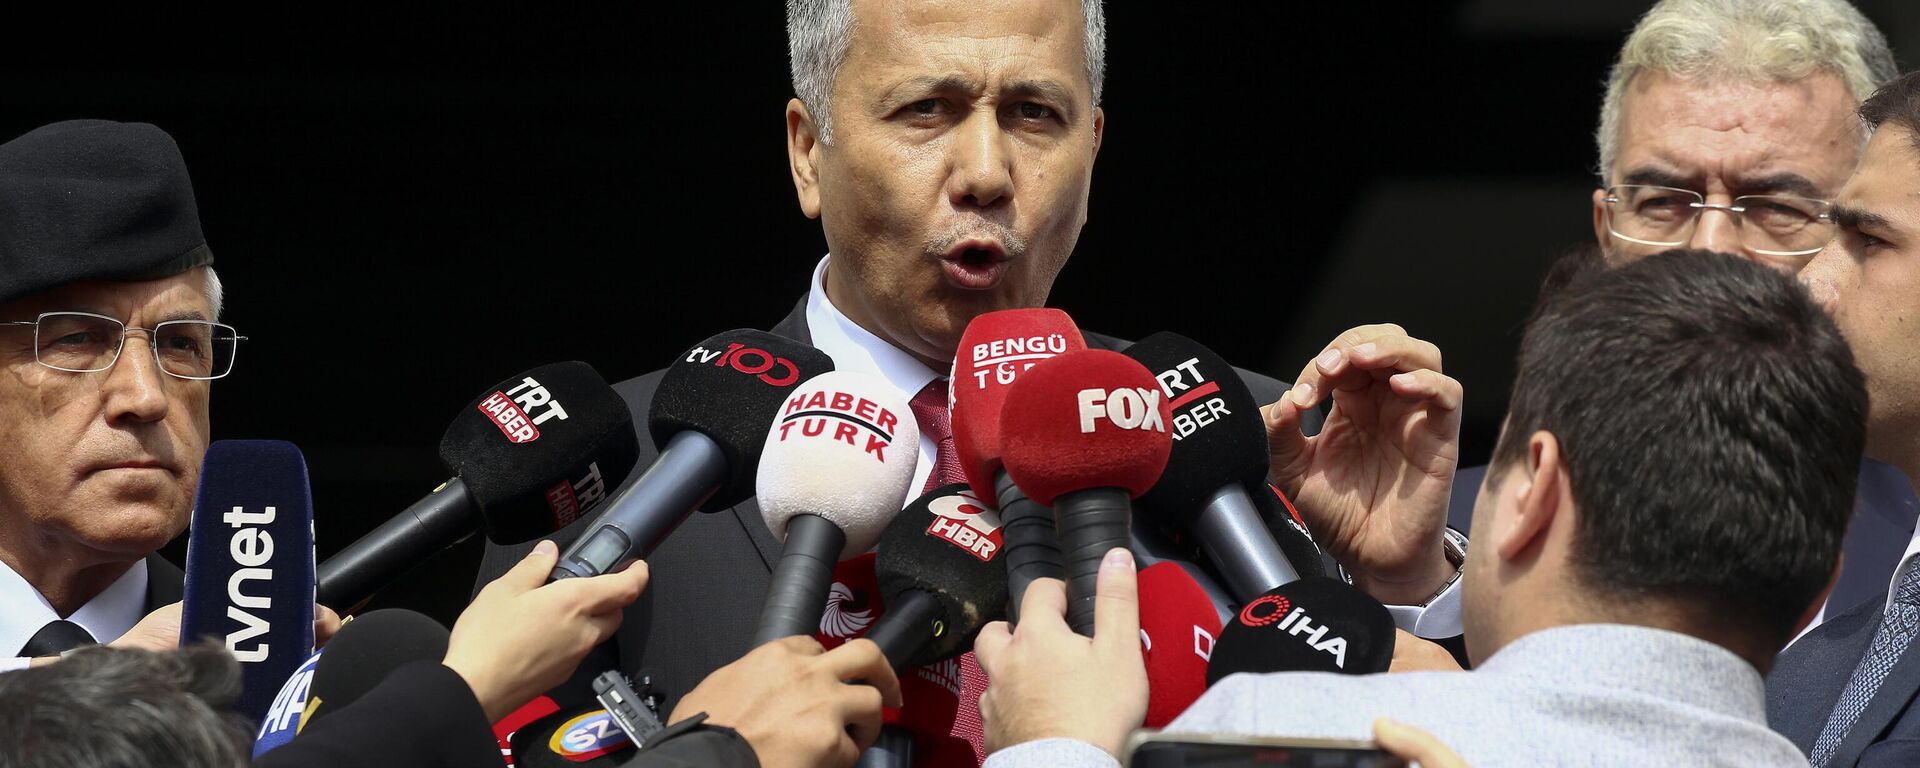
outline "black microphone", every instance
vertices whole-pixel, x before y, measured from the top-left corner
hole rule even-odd
[[[984,624],[1005,617],[1007,576],[1004,565],[994,559],[1001,550],[993,540],[1000,526],[997,513],[972,494],[965,484],[951,484],[930,491],[899,512],[880,538],[875,566],[878,583],[887,611],[870,627],[864,638],[874,641],[895,670],[939,662],[965,653]]]
[[[406,609],[383,609],[362,614],[345,623],[327,645],[316,664],[307,694],[307,711],[300,720],[299,730],[303,731],[332,713],[352,704],[381,683],[395,669],[414,661],[440,661],[447,653],[450,635],[446,628],[430,617]]]
[[[1258,404],[1233,367],[1206,347],[1178,334],[1163,332],[1146,337],[1124,352],[1153,372],[1169,402],[1174,446],[1166,468],[1153,488],[1137,500],[1135,509],[1172,537],[1195,539],[1221,573],[1235,601],[1242,604],[1277,586],[1299,579],[1301,575],[1274,538],[1247,488],[1262,486],[1268,471],[1268,443]]]
[[[1334,578],[1307,578],[1285,584],[1249,602],[1227,622],[1213,646],[1207,672],[1208,686],[1229,675],[1240,672],[1259,673],[1294,671],[1328,672],[1359,675],[1383,672],[1390,666],[1395,642],[1395,626],[1388,610],[1368,595]]]
[[[627,404],[592,367],[582,362],[561,362],[526,371],[491,387],[464,408],[443,434],[439,451],[443,463],[454,477],[416,503],[327,560],[318,569],[318,602],[345,613],[428,557],[482,529],[492,541],[517,544],[556,532],[598,505],[628,476],[638,459],[638,443]]]
[[[648,429],[660,451],[657,459],[639,478],[619,493],[560,558],[550,578],[588,577],[610,572],[629,559],[644,557],[694,510],[719,511],[753,496],[755,475],[769,425],[793,388],[810,378],[833,369],[831,358],[810,346],[763,331],[740,329],[718,334],[691,348],[664,371],[650,407]]]

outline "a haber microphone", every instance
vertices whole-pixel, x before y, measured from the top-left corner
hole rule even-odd
[[[718,511],[754,496],[756,473],[769,426],[788,396],[802,382],[833,369],[831,358],[811,346],[763,331],[740,329],[717,334],[690,349],[665,370],[650,406],[648,429],[660,452],[653,464],[635,481],[615,496],[560,558],[550,578],[588,577],[610,572],[631,558],[644,557],[694,510]]]
[[[1177,563],[1164,561],[1143,568],[1137,576],[1140,623],[1149,690],[1148,706],[1143,727],[1160,729],[1184,712],[1206,689],[1208,662],[1221,629],[1221,621],[1205,591]]]
[[[596,508],[630,473],[640,454],[628,405],[591,366],[578,361],[551,364],[528,370],[488,388],[462,410],[443,434],[439,450],[441,460],[453,477],[430,494],[319,565],[318,602],[346,613],[414,566],[481,529],[493,542],[517,544],[553,533]]]
[[[886,610],[864,636],[875,642],[896,670],[943,661],[968,651],[980,628],[1002,617],[1007,600],[1005,569],[995,558],[1000,551],[997,514],[963,484],[952,484],[932,490],[898,513],[879,540],[875,569]]]
[[[1008,572],[1008,590],[1013,602],[1009,612],[1017,619],[1018,602],[1033,579],[1062,576],[1052,510],[1031,500],[1013,481],[1003,467],[1001,456],[1001,410],[1009,387],[1027,369],[1058,354],[1087,349],[1080,331],[1068,315],[1057,309],[1035,308],[997,311],[976,316],[965,329],[958,346],[950,378],[952,424],[956,454],[968,483],[984,502],[999,509],[1005,548],[1001,557]]]
[[[235,709],[255,722],[267,713],[279,688],[314,650],[314,571],[313,512],[306,463],[298,447],[280,440],[223,440],[212,443],[205,453],[190,528],[181,629],[183,645],[209,636],[220,640],[242,664],[242,692]]]
[[[1137,511],[1171,536],[1195,539],[1222,575],[1235,602],[1245,603],[1270,589],[1301,577],[1266,526],[1248,489],[1263,486],[1269,463],[1268,440],[1257,402],[1232,366],[1206,347],[1177,334],[1163,332],[1149,336],[1126,350],[1127,355],[1153,371],[1171,412],[1173,447],[1168,463],[1157,484],[1136,502]]]
[[[1386,671],[1391,662],[1395,640],[1395,626],[1387,609],[1369,596],[1335,578],[1308,578],[1285,584],[1248,603],[1225,624],[1214,646],[1207,672],[1208,686],[1229,675],[1241,672],[1260,673],[1298,671],[1368,674]]]
[[[906,501],[919,453],[919,432],[905,398],[883,379],[860,372],[834,371],[816,376],[789,393],[768,431],[757,473],[757,501],[769,530],[786,543],[775,566],[754,639],[755,646],[792,635],[812,635],[819,627],[837,561],[868,552]]]
[[[1008,391],[1002,413],[1002,456],[1008,473],[1033,501],[1054,508],[1066,579],[1069,625],[1081,635],[1092,637],[1096,585],[1100,561],[1109,549],[1128,546],[1132,500],[1154,486],[1166,465],[1171,448],[1166,401],[1151,372],[1127,356],[1101,349],[1059,354],[1025,372]]]

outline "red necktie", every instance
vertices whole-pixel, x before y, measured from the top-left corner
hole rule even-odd
[[[945,485],[966,482],[957,457],[949,410],[948,379],[936,377],[911,399],[910,408],[916,418],[921,434],[931,439],[937,448],[935,461],[922,493]],[[983,723],[978,707],[979,698],[987,688],[988,678],[977,662],[973,651],[968,651],[959,658],[961,689],[949,736],[955,739],[965,740],[973,749],[972,762],[976,767],[984,761]],[[930,764],[916,752],[916,763],[924,765]],[[957,763],[949,757],[938,762],[951,765]]]

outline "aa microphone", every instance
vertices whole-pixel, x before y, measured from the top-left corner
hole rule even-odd
[[[1368,674],[1386,671],[1391,662],[1395,639],[1395,626],[1387,609],[1369,596],[1339,580],[1325,577],[1303,579],[1283,585],[1248,603],[1226,623],[1214,645],[1207,671],[1208,686],[1231,674],[1242,672],[1260,673],[1298,671]]]
[[[1154,486],[1166,465],[1171,448],[1166,403],[1151,372],[1125,355],[1101,349],[1061,354],[1026,371],[1008,391],[1002,413],[1002,450],[1006,471],[1033,501],[1054,508],[1066,575],[1069,624],[1081,635],[1092,637],[1098,566],[1108,549],[1128,546],[1132,500]]]
[[[875,642],[896,671],[943,661],[968,651],[980,628],[1002,617],[1007,600],[1005,569],[995,558],[1000,551],[997,513],[962,484],[951,484],[930,491],[899,512],[879,539],[875,570],[886,612],[870,627],[865,637]]]
[[[317,651],[295,670],[276,695],[257,732],[252,751],[252,757],[256,758],[290,741],[298,734],[309,698],[313,675],[319,659],[324,653],[324,648]]]
[[[1009,386],[1026,370],[1055,355],[1087,349],[1081,333],[1069,316],[1058,309],[1036,308],[993,311],[975,317],[963,332],[950,374],[952,427],[956,454],[968,483],[984,502],[999,509],[1005,546],[1004,559],[1011,599],[1010,614],[1017,619],[1019,601],[1034,578],[1061,577],[1060,556],[1050,509],[1029,499],[1004,470],[1001,455],[1001,412]]]
[[[181,629],[182,645],[210,636],[221,641],[242,664],[242,690],[235,709],[255,722],[267,713],[280,686],[314,650],[314,572],[313,515],[308,476],[303,454],[289,442],[261,440],[225,440],[212,443],[205,453],[190,528]]]
[[[524,372],[488,388],[462,410],[443,434],[438,452],[452,478],[419,501],[321,564],[318,576],[318,602],[346,613],[415,565],[482,528],[490,540],[504,544],[521,543],[558,531],[594,508],[625,480],[640,456],[631,413],[624,400],[586,363],[574,361],[546,365]]]
[[[612,571],[627,560],[645,556],[695,509],[711,512],[731,507],[754,495],[756,470],[770,424],[791,391],[802,382],[834,368],[829,356],[807,345],[768,332],[740,329],[718,334],[691,348],[664,371],[650,406],[648,429],[660,452],[655,462],[636,480],[617,495],[560,558],[550,578],[589,577]]]
[[[1126,350],[1125,354],[1154,372],[1171,414],[1173,448],[1157,484],[1137,500],[1136,509],[1160,529],[1178,538],[1193,537],[1218,569],[1236,603],[1245,603],[1277,586],[1298,579],[1300,575],[1267,528],[1248,488],[1263,485],[1269,466],[1268,440],[1257,402],[1233,367],[1206,347],[1178,334],[1163,332],[1147,337]]]
[[[1143,568],[1137,576],[1140,623],[1150,697],[1143,727],[1161,728],[1185,711],[1206,689],[1208,661],[1221,630],[1221,621],[1206,593],[1194,579],[1176,563],[1165,561]]]

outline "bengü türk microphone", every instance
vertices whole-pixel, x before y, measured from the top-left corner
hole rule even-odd
[[[447,653],[450,635],[446,628],[430,617],[406,609],[382,609],[360,615],[345,623],[328,644],[316,665],[308,695],[308,708],[299,726],[302,731],[336,711],[352,704],[380,684],[397,668],[414,661],[440,661]]]
[[[994,558],[1001,550],[997,541],[998,516],[963,484],[952,484],[932,490],[898,513],[879,540],[875,569],[886,610],[864,636],[875,642],[896,670],[943,661],[968,651],[979,630],[987,623],[1002,618],[1007,600],[1005,570]]]
[[[1126,350],[1125,354],[1154,372],[1171,412],[1173,447],[1167,466],[1156,485],[1136,502],[1136,509],[1163,531],[1179,538],[1195,538],[1221,574],[1236,603],[1244,603],[1277,586],[1301,577],[1268,529],[1248,489],[1264,485],[1269,459],[1267,432],[1256,401],[1234,368],[1206,347],[1177,334],[1163,332],[1149,336]]]
[[[786,543],[774,569],[754,640],[755,646],[791,635],[812,635],[819,626],[837,561],[868,552],[906,501],[919,453],[919,432],[905,398],[885,381],[869,374],[834,370],[814,377],[789,393],[769,429],[757,472],[757,501],[769,530]]]
[[[590,577],[611,571],[627,560],[646,555],[694,510],[716,511],[730,507],[753,495],[756,472],[769,425],[796,385],[833,368],[831,358],[810,346],[768,332],[740,329],[718,334],[689,349],[664,371],[650,406],[648,431],[660,450],[655,462],[636,480],[618,493],[560,558],[550,578]]]
[[[1088,350],[1056,356],[1025,372],[1007,394],[1002,413],[1002,456],[1008,474],[1036,502],[1054,508],[1066,579],[1069,625],[1081,635],[1092,637],[1098,567],[1107,550],[1128,546],[1132,501],[1153,486],[1165,468],[1171,448],[1166,401],[1151,372],[1123,354],[1101,350]]]
[[[1395,626],[1387,609],[1369,596],[1335,578],[1306,578],[1281,586],[1248,603],[1225,624],[1214,646],[1207,672],[1208,686],[1231,674],[1300,671],[1368,674],[1386,671],[1391,661],[1395,640]]]
[[[1143,727],[1161,728],[1185,711],[1206,690],[1208,661],[1221,630],[1220,617],[1205,592],[1179,564],[1165,560],[1142,569],[1137,576],[1140,622],[1149,690],[1149,700]]]
[[[459,413],[441,438],[439,456],[454,478],[320,565],[318,577],[319,602],[345,613],[426,558],[482,529],[491,540],[505,544],[525,542],[555,532],[593,510],[630,474],[639,454],[630,411],[623,399],[585,362],[554,363],[526,371],[485,390]]]
[[[267,713],[280,686],[314,650],[314,578],[313,513],[306,463],[298,447],[280,440],[225,440],[212,443],[206,450],[191,521],[181,625],[182,644],[211,636],[221,641],[242,664],[242,691],[235,709],[255,722]]]
[[[1032,580],[1044,577],[1061,578],[1060,554],[1054,530],[1052,510],[1031,500],[1007,475],[1001,460],[1001,412],[1007,390],[1022,372],[1053,356],[1086,348],[1081,332],[1067,314],[1057,309],[1038,308],[995,311],[976,316],[962,334],[950,374],[952,427],[956,454],[967,480],[982,500],[1000,510],[1005,553],[1001,556],[1009,575],[1010,613],[1017,619],[1019,602]]]

